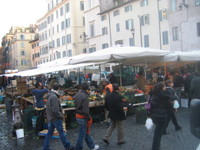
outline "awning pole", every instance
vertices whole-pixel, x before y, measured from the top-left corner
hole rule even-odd
[[[101,74],[101,64],[99,64],[99,68],[100,78],[100,83],[101,81],[101,77],[102,79]]]
[[[121,64],[120,62],[119,67],[120,79],[120,86],[122,86],[122,75],[121,68]]]

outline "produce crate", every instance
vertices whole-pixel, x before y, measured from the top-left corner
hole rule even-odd
[[[136,122],[141,124],[145,124],[147,117],[147,112],[145,108],[141,106],[142,107],[138,107],[136,110]]]
[[[34,110],[29,108],[30,109],[25,109],[23,110],[23,114],[22,118],[24,125],[24,127],[28,127],[32,126],[32,118],[35,114],[35,111]]]

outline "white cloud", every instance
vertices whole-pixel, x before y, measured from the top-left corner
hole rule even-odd
[[[29,26],[30,24],[34,24],[39,19],[47,12],[47,7],[46,0],[0,0],[0,21],[1,19],[0,28],[0,40],[1,40],[3,36],[7,33],[12,26]]]

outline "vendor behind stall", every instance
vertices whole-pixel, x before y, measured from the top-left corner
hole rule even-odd
[[[103,93],[106,95],[112,92],[113,91],[113,87],[111,83],[110,83],[108,79],[104,78],[106,79],[102,79],[101,84],[102,82],[103,89]]]
[[[34,89],[32,90],[32,94],[34,95],[36,102],[35,107],[37,118],[36,127],[35,131],[37,136],[38,132],[39,132],[43,130],[44,121],[45,121],[44,115],[45,111],[44,102],[44,98],[43,98],[45,93],[48,93],[48,90],[44,88],[43,87],[41,82],[37,82],[35,86],[36,89]]]

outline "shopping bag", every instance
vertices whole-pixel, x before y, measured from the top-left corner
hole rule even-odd
[[[147,118],[145,125],[145,128],[146,126],[147,130],[151,130],[152,129],[154,124],[153,123],[152,119],[151,118]]]
[[[177,100],[175,100],[174,103],[173,107],[174,109],[178,109],[180,106]]]

